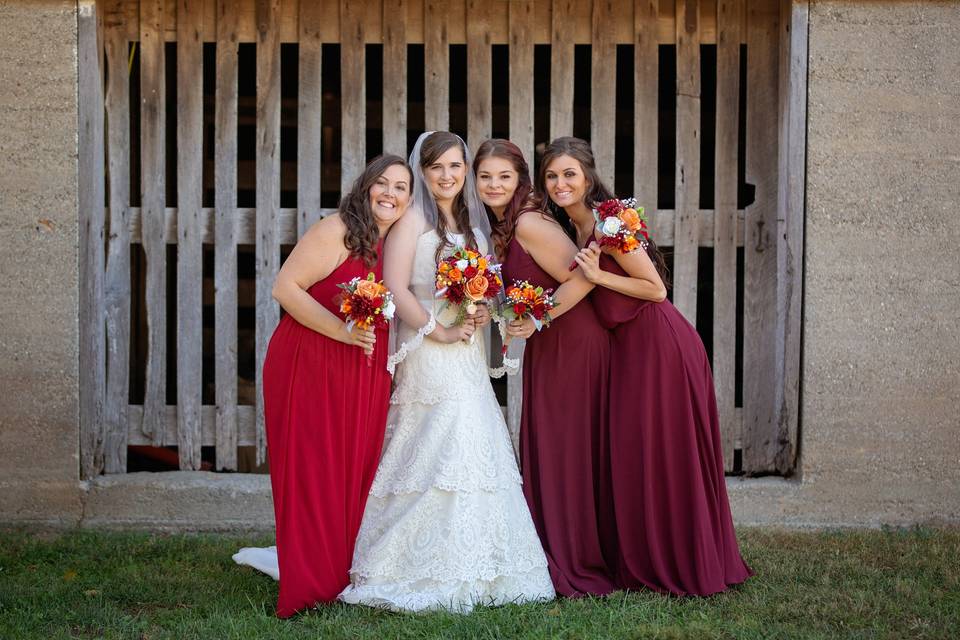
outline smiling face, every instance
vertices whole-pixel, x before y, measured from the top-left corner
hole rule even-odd
[[[482,160],[477,169],[477,187],[481,200],[495,212],[501,213],[513,197],[519,183],[519,174],[511,162],[503,157],[490,156]]]
[[[422,167],[426,183],[438,205],[450,203],[461,191],[464,185],[467,169],[462,150],[458,145],[450,147],[431,163]]]
[[[557,157],[548,164],[544,173],[544,187],[548,195],[557,206],[565,208],[582,203],[590,185],[580,163],[572,157],[564,154]]]
[[[379,226],[388,226],[401,217],[406,210],[410,201],[411,191],[411,177],[407,168],[403,165],[395,164],[388,167],[376,180],[369,190],[369,205]]]

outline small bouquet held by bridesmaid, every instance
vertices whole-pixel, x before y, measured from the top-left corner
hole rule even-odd
[[[452,305],[458,309],[456,324],[462,323],[466,315],[476,313],[478,303],[496,298],[503,286],[500,274],[500,265],[489,255],[484,256],[475,251],[465,248],[459,248],[449,256],[440,261],[437,268],[436,279],[437,298],[442,298],[447,305]]]
[[[337,285],[343,292],[340,296],[340,311],[345,315],[348,330],[352,330],[355,325],[365,330],[378,329],[386,329],[390,320],[394,318],[395,306],[392,293],[384,285],[382,281],[377,281],[374,273],[370,272],[366,278],[355,277],[348,282]],[[368,366],[372,358],[372,354],[368,354]]]
[[[502,314],[507,321],[522,320],[526,315],[530,317],[538,331],[549,325],[552,319],[549,313],[557,304],[555,299],[552,295],[552,289],[545,289],[522,280],[514,280],[513,284],[505,289],[505,302],[502,308]],[[506,355],[511,336],[507,336],[502,349],[502,354]]]
[[[629,253],[641,248],[646,249],[649,242],[649,235],[647,225],[648,221],[643,207],[638,207],[634,197],[623,199],[610,199],[600,203],[593,210],[597,228],[601,235],[599,242],[600,246],[613,248],[621,253]]]

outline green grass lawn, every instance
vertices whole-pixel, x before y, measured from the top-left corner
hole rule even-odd
[[[749,528],[740,532],[743,555],[759,574],[742,587],[708,599],[677,599],[649,593],[618,593],[603,599],[562,600],[552,603],[479,609],[469,616],[441,614],[404,615],[333,604],[283,622],[272,615],[277,586],[270,578],[234,564],[229,556],[241,545],[266,545],[270,538],[209,535],[160,535],[79,531],[61,535],[0,532],[0,639],[23,638],[312,638],[960,638],[960,529],[820,532],[791,532]]]

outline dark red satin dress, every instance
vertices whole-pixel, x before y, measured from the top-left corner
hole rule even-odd
[[[598,480],[602,475],[603,430],[607,415],[607,378],[610,361],[610,340],[608,332],[601,327],[589,299],[585,299],[526,341],[523,371],[523,396],[520,433],[520,450],[523,490],[548,561],[549,570],[557,593],[569,597],[607,594],[615,589],[611,573],[603,556],[598,525]],[[508,287],[515,278],[556,290],[559,283],[543,270],[514,238],[508,246],[503,263],[503,276]]]
[[[283,316],[271,339],[263,368],[263,391],[270,470],[276,519],[277,546],[280,575],[277,615],[284,618],[319,602],[332,601],[347,586],[356,536],[382,449],[391,382],[385,366],[388,348],[387,331],[378,331],[376,347],[370,361],[360,348],[333,340],[300,324],[289,315]],[[314,284],[308,292],[318,302],[342,319],[336,299],[340,291],[336,286],[358,276],[365,277],[371,270],[362,261],[351,256],[325,279]],[[382,270],[379,261],[373,272],[379,281]]]
[[[594,304],[601,323],[612,331],[612,350],[609,395],[609,468],[601,494],[612,504],[613,521],[602,522],[606,545],[613,545],[618,587],[630,589],[647,588],[679,595],[711,595],[746,580],[752,573],[740,556],[726,491],[715,392],[708,358],[696,330],[669,301],[655,303],[635,299],[599,286],[594,291]],[[601,255],[601,267],[608,272],[626,275],[612,257]]]

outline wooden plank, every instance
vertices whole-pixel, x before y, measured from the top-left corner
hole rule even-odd
[[[600,179],[610,188],[614,189],[615,163],[617,64],[615,34],[617,21],[624,21],[633,7],[622,0],[594,0],[591,19],[592,27],[591,67],[591,145]]]
[[[142,0],[140,15],[141,131],[141,195],[143,218],[143,245],[146,258],[146,305],[148,336],[146,383],[142,429],[145,434],[154,437],[154,443],[160,445],[160,429],[165,401],[166,373],[166,266],[166,247],[163,240],[166,181],[165,172],[165,140],[166,98],[165,93],[164,0]]]
[[[778,189],[777,278],[777,402],[777,437],[779,449],[774,452],[773,467],[780,473],[789,473],[794,469],[797,455],[799,403],[803,252],[804,242],[804,198],[805,172],[808,32],[809,6],[805,0],[781,0],[781,9],[779,169]]]
[[[655,212],[658,202],[658,122],[659,52],[657,35],[659,7],[657,0],[634,0],[634,92],[634,181],[633,194],[649,215]],[[659,244],[663,243],[661,236],[654,236],[655,241]]]
[[[696,0],[676,0],[677,48],[676,112],[677,116],[675,185],[676,201],[673,278],[673,304],[691,323],[696,324],[696,314],[699,234],[698,227],[700,172],[700,57],[698,5]]]
[[[79,127],[78,136],[79,246],[79,327],[81,335],[79,347],[79,411],[82,479],[92,478],[103,471],[103,418],[106,377],[104,321],[104,271],[105,201],[104,114],[102,17],[94,0],[81,0],[78,5],[78,105]]]
[[[341,169],[341,194],[346,194],[355,178],[361,173],[366,162],[366,117],[364,19],[363,4],[348,0],[341,0]]]
[[[258,34],[257,55],[256,226],[256,321],[255,340],[256,344],[257,450],[257,464],[263,463],[266,451],[262,385],[262,370],[269,339],[279,319],[279,309],[270,294],[279,269],[280,245],[277,230],[280,164],[279,149],[280,119],[280,42],[277,22],[281,0],[256,0]]]
[[[237,112],[238,90],[238,51],[236,15],[229,0],[218,0],[217,23],[217,77],[215,115],[215,166],[214,170],[215,192],[214,258],[215,360],[215,469],[237,469],[238,426],[237,419],[237,222]]]
[[[383,0],[383,153],[393,153],[407,158],[407,22],[396,17],[406,15],[409,0]]]
[[[180,468],[186,470],[198,470],[201,464],[200,417],[203,360],[202,325],[202,222],[201,217],[203,185],[203,56],[201,37],[203,26],[202,3],[189,0],[177,0],[177,143],[178,243],[177,266],[177,401],[178,427],[177,440]]]
[[[779,0],[753,0],[748,6],[747,35],[748,42],[747,85],[746,182],[756,185],[755,202],[746,209],[744,296],[743,402],[744,406],[743,443],[743,466],[746,473],[760,473],[774,470],[773,460],[780,446],[776,432],[776,399],[777,393],[776,356],[777,298],[777,227]]]
[[[104,5],[104,32],[106,65],[108,70],[105,97],[108,142],[107,155],[109,199],[109,229],[104,287],[107,353],[106,358],[106,382],[104,406],[104,471],[108,473],[125,472],[127,447],[126,411],[129,399],[131,287],[130,282],[130,243],[131,239],[129,150],[130,142],[128,42],[124,29],[125,22],[124,7],[120,0],[113,0]]]
[[[467,114],[468,122],[466,143],[475,153],[482,142],[490,138],[492,129],[492,59],[490,13],[491,8],[488,0],[467,0]]]
[[[312,224],[318,220],[321,200],[322,114],[322,45],[320,32],[322,17],[322,3],[301,0],[299,4],[299,61],[298,68],[299,80],[297,134],[298,153],[297,158],[297,239],[301,237]]]
[[[235,412],[237,423],[237,446],[256,446],[256,414],[255,407],[248,405],[235,406]],[[215,446],[217,441],[216,430],[217,409],[212,405],[203,405],[201,411],[201,442],[203,446]],[[126,409],[128,417],[129,445],[150,445],[151,441],[140,433],[139,426],[143,409],[142,405],[129,405]],[[163,426],[163,438],[168,441],[175,441],[177,434],[177,407],[173,405],[165,406]]]
[[[737,171],[738,151],[740,74],[740,45],[744,11],[744,0],[719,0],[717,7],[717,73],[715,183],[715,209],[713,230],[714,248],[713,357],[712,365],[720,422],[725,471],[733,471],[735,442],[740,439],[739,425],[734,419],[735,403],[736,312],[737,278],[737,203],[738,181]]]
[[[444,131],[449,129],[449,65],[448,0],[424,0],[424,45],[425,67],[425,130]]]
[[[551,16],[551,71],[550,122],[549,136],[551,140],[559,137],[572,135],[573,129],[574,66],[574,50],[573,29],[576,23],[573,18],[576,0],[553,0]]]
[[[533,90],[534,62],[533,23],[535,17],[533,0],[515,0],[509,4],[509,75],[510,81],[509,104],[509,137],[522,151],[531,171],[534,167],[534,95]]]

